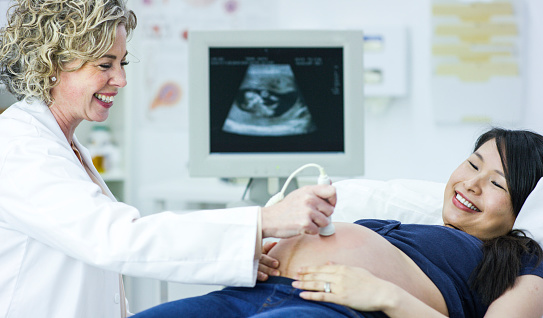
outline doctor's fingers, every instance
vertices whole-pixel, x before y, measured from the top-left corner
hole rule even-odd
[[[267,255],[261,255],[259,260],[259,264],[271,269],[270,270],[278,269],[277,268],[279,267],[279,262],[278,260]],[[279,273],[275,274],[273,275],[279,275]]]
[[[314,206],[314,209],[319,212],[323,214],[326,217],[330,216],[333,214],[334,210],[335,207],[331,205],[326,201],[321,200],[317,202],[316,202]]]
[[[262,226],[262,234],[264,238],[269,237],[282,238],[286,238],[305,233],[312,234],[317,234],[319,229],[312,219],[313,215],[323,217],[322,213],[317,212],[313,209],[303,208],[299,206],[291,206],[280,201],[278,204],[268,207],[263,207],[261,210]]]
[[[305,187],[301,189],[305,192],[300,193],[295,196],[293,195],[288,202],[290,203],[289,210],[295,209],[299,211],[303,211],[307,209],[311,212],[318,212],[322,214],[326,217],[332,215],[334,209],[334,205],[324,198],[317,195],[317,191],[314,190],[323,187],[327,187],[329,186],[316,186],[314,187]],[[334,191],[335,191],[333,187],[330,187]],[[335,196],[333,196],[334,200],[335,202]]]
[[[296,195],[300,198],[305,198],[306,202],[315,204],[315,202],[321,201],[326,202],[326,204],[334,207],[337,201],[336,190],[334,186],[328,185],[308,185],[310,186],[305,186],[291,193],[293,196]]]
[[[319,202],[324,202],[325,204],[333,207],[336,203],[336,191],[334,187],[329,185],[314,185],[312,186],[305,186],[294,191],[290,193],[286,196],[284,201],[289,202],[296,202],[300,205],[310,205],[315,206]]]
[[[323,212],[319,211],[313,211],[310,215],[310,217],[312,221],[317,227],[321,228],[326,226],[331,222]]]
[[[268,254],[268,252],[279,242],[275,241],[267,241],[269,242],[265,242],[262,247],[262,254]]]
[[[327,216],[331,215],[333,211],[333,207],[329,206],[307,206],[303,207],[296,211],[290,211],[290,215],[284,217],[292,217],[293,223],[295,224],[299,224],[300,228],[300,234],[317,234],[320,228],[327,226],[330,222]]]
[[[331,185],[316,185],[318,186],[314,186],[314,191],[315,195],[328,202],[330,205],[335,206],[337,202],[336,188]]]
[[[276,269],[279,267],[279,261],[266,255],[262,255],[259,261],[258,270],[258,279],[259,281],[263,281],[267,280],[269,276],[279,276],[281,272]]]

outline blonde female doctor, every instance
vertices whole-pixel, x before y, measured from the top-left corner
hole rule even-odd
[[[125,317],[127,313],[120,274],[180,282],[251,286],[255,284],[258,273],[262,237],[288,237],[304,233],[317,234],[318,228],[328,224],[326,217],[332,213],[336,197],[332,186],[305,187],[290,194],[280,203],[270,208],[251,207],[184,214],[165,212],[141,218],[136,208],[116,201],[93,166],[87,151],[77,140],[73,130],[84,120],[101,122],[107,118],[118,90],[127,85],[124,68],[127,64],[126,38],[136,26],[135,14],[126,8],[123,0],[17,0],[11,8],[7,26],[0,31],[0,79],[19,101],[7,109],[0,118],[0,317]]]

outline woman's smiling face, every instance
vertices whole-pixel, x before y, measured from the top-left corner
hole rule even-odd
[[[515,219],[510,196],[500,156],[494,139],[485,143],[453,172],[446,186],[444,197],[444,203],[442,215],[445,226],[458,228],[480,239],[490,239],[507,233],[512,229]]]

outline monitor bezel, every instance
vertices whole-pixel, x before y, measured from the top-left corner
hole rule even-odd
[[[364,128],[363,31],[358,30],[193,30],[188,33],[189,45],[189,171],[190,177],[216,177],[225,178],[246,177],[263,178],[270,177],[285,177],[303,164],[314,163],[321,165],[330,176],[361,176],[364,172]],[[344,119],[344,127],[345,151],[340,153],[321,153],[317,152],[305,153],[255,153],[233,154],[210,154],[209,65],[209,49],[213,47],[343,47]]]

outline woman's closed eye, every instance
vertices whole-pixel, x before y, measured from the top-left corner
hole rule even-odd
[[[495,181],[491,181],[492,184],[497,187],[505,191],[507,191],[506,188],[499,183]],[[480,171],[479,170],[478,166],[473,163],[472,161],[468,160],[467,161],[472,168],[476,171]]]
[[[491,181],[492,183],[492,184],[501,189],[506,190],[505,188],[495,181]]]

